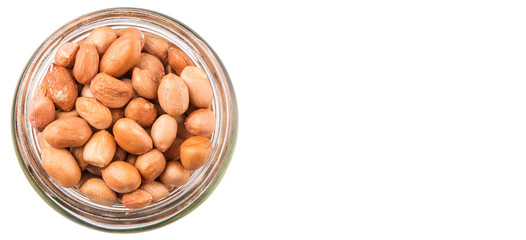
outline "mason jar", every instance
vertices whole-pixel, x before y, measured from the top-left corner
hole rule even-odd
[[[22,171],[38,195],[50,206],[64,216],[80,224],[101,230],[128,232],[156,228],[178,220],[200,205],[212,192],[221,180],[231,160],[235,145],[238,121],[236,100],[232,84],[225,68],[217,55],[207,43],[195,32],[180,22],[168,16],[148,10],[129,8],[118,8],[98,11],[87,14],[69,22],[48,37],[30,59],[20,79],[15,95],[12,116],[12,131],[14,145]],[[87,37],[91,30],[101,26],[108,26],[117,29],[132,27],[139,29],[146,34],[163,38],[180,49],[199,67],[205,71],[213,89],[213,101],[211,106],[216,118],[216,129],[211,137],[213,150],[206,164],[195,172],[184,186],[171,190],[169,196],[140,209],[127,209],[121,204],[107,206],[94,203],[84,196],[75,188],[64,188],[53,181],[43,168],[40,156],[40,149],[37,138],[37,131],[30,125],[27,112],[29,102],[53,61],[56,50],[65,42],[77,42]]]

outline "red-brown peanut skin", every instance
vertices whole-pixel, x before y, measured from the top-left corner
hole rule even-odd
[[[211,85],[208,79],[206,74],[203,70],[198,68],[194,66],[186,66],[183,70],[180,76],[186,84],[188,88],[189,93],[189,97],[191,104],[198,108],[208,108],[213,100],[213,93]]]
[[[183,51],[178,48],[171,47],[168,51],[168,58],[169,64],[172,69],[176,74],[180,76],[184,68],[188,66],[194,66],[193,62],[190,59]]]
[[[76,103],[76,109],[79,115],[84,119],[92,126],[97,129],[106,129],[111,125],[112,121],[112,115],[108,107],[104,105],[99,101],[93,98],[83,97],[78,97]]]
[[[185,121],[185,127],[188,132],[193,135],[198,136],[202,136],[209,137],[214,132],[215,128],[215,114],[211,110],[205,109],[197,109],[188,115]]]
[[[87,168],[86,169],[89,173],[95,176],[97,176],[101,177],[102,175],[102,171],[104,168],[91,165],[88,164]]]
[[[107,166],[112,160],[116,151],[116,144],[113,136],[108,131],[104,130],[100,130],[92,135],[92,136],[84,146],[83,155],[84,160],[91,165],[102,168]]]
[[[141,53],[140,60],[136,63],[135,67],[144,70],[148,70],[152,73],[153,73],[156,78],[157,81],[161,81],[160,80],[165,74],[164,75],[165,70],[163,65],[161,61],[158,58],[151,54],[147,53]]]
[[[39,132],[38,134],[37,132],[37,138],[38,144],[41,150],[44,150],[42,149],[49,147],[53,147],[47,143],[43,135],[43,132]]]
[[[150,204],[153,200],[153,198],[150,193],[146,191],[141,189],[138,189],[134,191],[123,195],[122,200],[123,205],[128,208],[131,209],[137,209],[145,207]]]
[[[145,36],[145,40],[144,51],[149,53],[157,57],[162,61],[167,57],[169,45],[168,44],[165,40],[160,38],[149,36]]]
[[[149,127],[153,124],[157,117],[157,111],[153,104],[146,100],[142,98],[135,98],[130,101],[126,107],[124,111],[124,115],[125,117],[133,120],[143,127]]]
[[[60,111],[60,110],[55,112],[55,120],[64,118],[73,117],[77,117],[79,116],[78,112],[74,109],[74,110],[67,112]]]
[[[164,152],[169,149],[172,144],[177,136],[177,122],[175,118],[168,114],[163,114],[157,118],[153,124],[151,130],[151,135],[154,145],[159,151]]]
[[[105,183],[114,191],[120,193],[127,193],[131,192],[135,190],[140,187],[141,181],[141,176],[138,170],[132,165],[126,162],[122,161],[116,161],[109,164],[106,168],[102,170],[102,177]]]
[[[90,89],[90,85],[84,85],[86,86],[82,87],[80,95],[82,97],[95,98],[92,94]]]
[[[97,177],[91,177],[82,184],[79,190],[87,197],[91,200],[97,203],[110,206],[117,203],[118,199],[116,193],[111,190],[103,180]]]
[[[117,146],[112,161],[126,161],[128,154],[127,152],[120,147]]]
[[[121,118],[114,124],[113,128],[113,132],[115,140],[120,147],[129,153],[136,155],[142,154],[148,151],[153,148],[153,144],[152,140],[146,131],[136,122],[130,119],[126,118]]]
[[[41,154],[43,167],[46,171],[57,183],[63,187],[67,188],[74,187],[80,180],[81,176],[81,172],[79,167],[76,161],[72,155],[68,150],[64,149],[59,149],[51,147],[43,149]]]
[[[30,124],[38,130],[43,131],[47,125],[54,121],[55,117],[55,106],[53,102],[49,98],[42,96],[34,96],[29,104],[28,113]]]
[[[146,69],[143,70],[138,68],[134,68],[132,76],[132,87],[134,92],[139,96],[143,97],[147,99],[153,99],[157,98],[157,95],[160,78],[158,80],[152,72]]]
[[[77,163],[79,166],[81,171],[84,171],[87,167],[89,164],[85,161],[83,157],[83,152],[84,148],[83,146],[81,147],[71,147],[69,150],[77,162]]]
[[[102,56],[106,51],[113,41],[117,40],[117,35],[114,29],[105,26],[102,26],[95,28],[88,36],[85,41],[84,44],[91,43],[95,45],[97,50],[98,54]]]
[[[115,122],[122,118],[124,118],[124,109],[122,108],[111,108],[110,111],[112,115],[112,122],[110,126],[110,129],[112,129]]]
[[[140,40],[135,37],[127,36],[116,39],[109,47],[102,57],[100,61],[100,71],[108,74],[114,77],[120,77],[131,69],[138,61],[140,57],[141,51],[141,44]]]
[[[165,169],[161,175],[159,177],[160,181],[166,185],[169,186],[179,187],[187,183],[191,175],[191,171],[187,170],[183,167],[179,161],[172,160],[167,162]]]
[[[76,82],[71,74],[68,69],[58,65],[53,64],[48,70],[46,75],[43,80],[41,84],[41,90],[45,95],[47,97],[51,99],[59,110],[67,112],[72,110],[74,108],[76,99],[78,96],[78,91]]]
[[[176,117],[175,118],[178,124],[178,131],[177,133],[178,137],[179,137],[184,140],[193,136],[192,134],[187,131],[185,126],[184,125],[186,118],[185,114],[181,115]]]
[[[184,81],[179,77],[174,74],[166,74],[162,79],[159,85],[157,94],[159,103],[162,109],[167,113],[175,117],[180,115],[184,113],[187,109],[189,105],[189,94],[188,89]]]
[[[77,50],[78,52],[79,46],[77,43],[70,42],[66,42],[58,48],[57,52],[55,54],[54,59],[54,63],[58,65],[62,66],[66,68],[70,68],[74,66]]]
[[[185,169],[191,170],[195,170],[203,166],[207,161],[210,155],[212,150],[212,146],[210,141],[208,138],[201,136],[194,136],[189,138],[184,141],[180,148],[181,154],[180,152],[181,163]]]
[[[143,179],[143,183],[148,183],[154,181],[163,171],[166,165],[166,161],[163,155],[160,151],[156,149],[152,149],[146,153],[138,156],[136,160],[135,166],[140,172]]]
[[[86,43],[79,47],[76,57],[75,64],[73,68],[73,73],[76,80],[80,83],[85,85],[89,84],[92,78],[98,73],[99,65],[99,55],[96,47],[94,44]]]
[[[179,160],[180,158],[180,146],[182,145],[183,141],[184,140],[180,137],[176,137],[172,144],[163,154],[164,155],[166,160]]]
[[[164,184],[157,181],[155,181],[145,184],[143,184],[140,188],[148,192],[152,196],[152,200],[155,201],[157,201],[169,195],[169,191],[167,187]]]
[[[125,29],[121,29],[118,34],[119,37],[133,37],[138,38],[141,43],[141,50],[144,46],[145,42],[145,37],[143,33],[139,30],[135,28],[123,28]]]
[[[98,73],[92,80],[90,84],[90,90],[93,96],[102,103],[109,108],[120,108],[126,105],[130,101],[132,94],[132,88],[128,84],[105,73]]]
[[[69,117],[67,118],[57,119],[51,123],[45,128],[43,132],[44,138],[49,145],[56,148],[64,148],[82,146],[88,141],[92,134],[92,130],[86,121],[78,117]]]
[[[137,155],[129,154],[127,155],[129,156],[127,156],[125,161],[130,164],[133,165],[135,165],[137,157]]]

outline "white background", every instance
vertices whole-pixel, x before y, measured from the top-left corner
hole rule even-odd
[[[227,239],[526,239],[526,7],[519,1],[286,1],[206,1],[107,1],[34,1],[3,1],[0,14],[1,77],[0,97],[3,116],[1,120],[2,166],[0,199],[2,236],[35,237],[42,239]],[[86,228],[67,219],[44,203],[25,179],[13,150],[10,129],[11,104],[18,79],[27,61],[44,39],[65,23],[81,15],[100,9],[117,6],[140,7],[158,11],[178,19],[196,31],[214,48],[225,64],[234,84],[239,106],[239,136],[234,157],[224,179],[207,201],[184,218],[163,228],[130,235],[110,234]]]

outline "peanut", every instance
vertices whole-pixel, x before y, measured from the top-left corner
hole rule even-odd
[[[57,52],[55,53],[54,62],[56,64],[62,66],[66,68],[70,68],[74,66],[77,50],[78,52],[79,46],[77,43],[70,42],[66,42],[58,48]]]
[[[136,155],[142,154],[148,151],[153,148],[153,143],[150,137],[146,131],[136,122],[128,118],[121,118],[114,124],[113,129],[113,133],[116,141],[119,146],[129,153]]]
[[[113,157],[112,161],[126,161],[128,153],[120,147],[117,146],[116,149],[115,153]]]
[[[117,39],[112,43],[102,57],[100,61],[100,71],[108,74],[114,77],[120,77],[131,69],[138,61],[140,57],[141,51],[141,45],[140,40],[135,37],[126,36]]]
[[[162,109],[167,113],[175,117],[180,115],[184,113],[188,107],[189,101],[189,94],[188,89],[185,83],[182,79],[177,76],[173,74],[166,74],[162,79],[159,85],[158,92],[158,97],[159,103]]]
[[[54,181],[65,188],[74,187],[94,203],[105,205],[121,204],[130,209],[141,208],[167,197],[171,191],[187,183],[195,170],[207,164],[212,151],[210,137],[216,129],[214,112],[211,106],[213,99],[212,85],[203,69],[198,68],[184,52],[162,38],[145,34],[137,28],[125,28],[117,31],[110,27],[96,27],[85,39],[65,43],[56,50],[53,63],[33,94],[27,110],[27,117],[32,126],[38,130],[37,139],[41,151],[42,165]]]
[[[157,178],[163,171],[165,167],[166,163],[165,159],[163,155],[158,149],[153,149],[139,156],[138,155],[135,164],[135,166],[139,171],[143,179],[143,183],[147,183],[151,182]]]
[[[102,170],[102,177],[105,183],[114,191],[120,193],[126,193],[131,192],[135,190],[140,186],[141,182],[141,176],[137,169],[133,166],[126,162],[122,161],[116,161],[109,164],[106,168]]]
[[[177,135],[177,120],[168,114],[163,115],[159,116],[152,126],[151,131],[151,137],[153,141],[154,145],[159,151],[164,152],[171,146]]]
[[[53,64],[48,70],[46,76],[41,84],[44,89],[45,96],[51,99],[55,104],[57,108],[63,111],[71,111],[74,107],[76,99],[78,96],[78,91],[76,83],[71,74],[67,69],[61,66]]]
[[[131,98],[132,94],[132,89],[125,83],[105,73],[98,73],[92,80],[90,85],[90,89],[93,96],[102,103],[106,106],[110,108],[120,108],[124,106],[128,103]]]
[[[55,118],[55,106],[49,98],[41,96],[36,96],[32,98],[29,104],[28,113],[30,124],[39,131],[43,131],[46,126],[52,122]]]
[[[176,117],[175,118],[178,124],[178,130],[177,135],[184,140],[193,136],[192,134],[188,132],[184,124],[186,117],[185,115],[181,115]]]
[[[107,166],[112,160],[116,151],[116,144],[113,136],[107,130],[101,130],[92,135],[92,136],[84,146],[83,157],[86,162],[93,166],[100,167],[102,168]]]
[[[167,163],[165,169],[161,175],[159,177],[160,181],[166,185],[169,186],[173,186],[178,187],[183,185],[187,183],[191,175],[191,172],[187,170],[183,167],[179,161],[176,161],[172,160]]]
[[[92,94],[90,89],[90,85],[85,85],[82,89],[80,95],[82,97],[95,98]]]
[[[144,50],[149,53],[157,57],[162,61],[167,57],[169,45],[166,41],[160,38],[155,37],[151,36],[145,36],[145,41]]]
[[[77,162],[77,163],[79,166],[81,171],[85,170],[88,166],[89,165],[84,159],[83,154],[84,148],[83,146],[81,147],[72,147],[70,148],[70,152],[73,156]]]
[[[63,118],[73,117],[77,117],[79,116],[78,112],[74,109],[74,110],[67,112],[59,111],[61,110],[56,111],[55,116],[55,120]]]
[[[100,102],[94,98],[78,97],[76,103],[76,108],[79,115],[84,119],[92,126],[97,129],[106,129],[111,125],[112,121],[112,115],[110,110]]]
[[[171,67],[175,72],[176,74],[180,76],[184,68],[188,66],[194,66],[193,62],[190,59],[183,51],[178,48],[171,47],[168,51],[168,60]]]
[[[122,202],[124,206],[130,209],[136,209],[145,207],[150,204],[153,200],[153,199],[149,192],[146,191],[141,189],[138,189],[130,193],[124,194],[122,198]]]
[[[135,165],[137,157],[137,155],[129,154],[127,155],[129,156],[127,156],[125,161],[130,164],[133,165]]]
[[[67,188],[74,187],[79,181],[81,177],[81,171],[74,158],[68,150],[49,147],[42,150],[42,162],[43,166],[46,171],[57,183],[63,187]]]
[[[103,55],[114,41],[118,38],[117,37],[116,31],[109,27],[101,26],[103,27],[98,27],[93,30],[86,39],[83,45],[93,43],[96,47],[96,49],[98,53],[98,55]]]
[[[185,127],[188,132],[193,135],[198,136],[203,136],[208,137],[214,132],[215,128],[215,114],[211,111],[207,109],[198,109],[189,114],[185,121]]]
[[[180,146],[182,145],[183,141],[184,140],[180,137],[176,137],[172,144],[163,154],[164,155],[166,160],[179,160],[180,158]]]
[[[141,49],[143,49],[145,42],[145,37],[143,33],[139,30],[135,28],[123,28],[125,29],[121,29],[118,34],[119,37],[128,37],[126,36],[132,37],[136,37],[141,43]]]
[[[156,119],[157,113],[155,108],[153,104],[142,98],[136,98],[131,100],[124,110],[125,117],[133,120],[143,127],[150,127]]]
[[[155,181],[145,184],[143,184],[140,188],[148,192],[152,197],[152,201],[157,201],[169,195],[169,192],[167,187],[163,184],[157,181]]]
[[[43,150],[45,148],[50,147],[52,146],[48,144],[45,139],[43,135],[43,132],[39,132],[38,134],[37,132],[37,138],[40,149]]]
[[[83,146],[87,142],[93,132],[86,121],[78,117],[70,117],[68,118],[58,119],[49,124],[43,131],[44,137],[47,143],[56,148],[66,148],[70,147]]]
[[[104,205],[108,205],[110,206],[116,204],[118,199],[116,193],[112,191],[106,183],[101,179],[97,177],[93,177],[84,182],[81,186],[79,190],[87,197],[94,202]]]
[[[132,87],[135,93],[139,96],[143,97],[147,99],[153,99],[157,98],[157,92],[159,84],[159,80],[155,76],[153,73],[148,70],[142,70],[138,68],[134,68],[132,76]]]
[[[181,163],[185,169],[194,170],[199,168],[203,166],[207,161],[210,155],[212,150],[212,146],[210,141],[208,138],[200,136],[195,136],[185,140],[182,144],[180,148],[181,154],[180,152]]]
[[[102,172],[103,168],[101,167],[99,167],[87,164],[89,165],[86,168],[87,171],[91,174],[95,176],[99,176],[100,177],[102,176]]]
[[[190,101],[195,107],[202,108],[208,108],[211,103],[213,98],[213,94],[211,86],[206,74],[203,70],[198,68],[194,66],[185,67],[180,76],[185,82],[188,88]]]
[[[158,58],[151,54],[145,53],[141,53],[140,60],[136,63],[135,67],[143,70],[147,70],[151,72],[155,76],[157,83],[164,75],[164,71],[165,71],[164,67],[162,63]]]
[[[76,57],[75,64],[73,70],[73,74],[76,80],[80,83],[85,85],[90,83],[93,77],[97,74],[99,66],[99,55],[97,49],[95,45],[90,43],[86,43],[79,47]]]

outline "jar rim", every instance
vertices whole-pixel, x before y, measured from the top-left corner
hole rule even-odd
[[[154,229],[166,225],[179,219],[192,211],[205,201],[218,185],[225,173],[231,160],[234,151],[237,135],[238,118],[236,96],[230,78],[220,58],[205,40],[189,27],[177,20],[163,14],[154,11],[138,8],[108,8],[86,14],[79,17],[67,23],[52,34],[37,49],[29,60],[24,69],[17,85],[13,102],[12,119],[12,124],[11,129],[14,148],[21,167],[26,177],[34,189],[45,202],[58,212],[69,219],[88,227],[104,231],[130,232]],[[210,58],[206,64],[212,63],[214,68],[219,71],[211,73],[209,68],[207,74],[213,74],[222,84],[224,95],[227,97],[228,103],[226,103],[228,121],[224,139],[226,139],[223,148],[217,151],[222,151],[220,155],[221,159],[219,166],[216,166],[215,173],[200,193],[183,208],[169,216],[159,220],[134,225],[132,222],[129,227],[122,228],[122,225],[103,224],[86,218],[58,203],[56,199],[43,189],[36,181],[35,176],[39,177],[28,163],[27,154],[21,148],[25,148],[24,143],[21,138],[24,138],[20,121],[19,103],[23,100],[21,95],[21,86],[24,81],[29,81],[35,77],[31,76],[27,76],[28,70],[32,70],[33,65],[40,60],[43,48],[62,33],[66,29],[74,24],[82,23],[83,19],[96,16],[113,15],[118,13],[123,14],[145,14],[178,26],[185,30],[191,36],[195,38],[195,41],[200,42],[206,51],[201,53],[208,56],[203,56]],[[203,65],[205,68],[209,65]],[[22,93],[27,95],[26,91]]]

